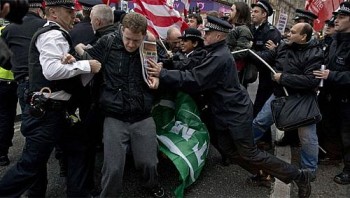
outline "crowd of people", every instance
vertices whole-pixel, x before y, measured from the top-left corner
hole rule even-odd
[[[25,193],[29,197],[45,197],[47,186],[47,161],[54,150],[60,165],[60,174],[67,179],[66,197],[120,197],[123,189],[123,176],[127,152],[132,155],[135,168],[141,171],[142,186],[154,197],[163,197],[167,195],[158,180],[158,147],[155,122],[151,113],[155,99],[167,89],[182,91],[192,96],[200,111],[200,117],[207,127],[212,145],[221,153],[223,165],[236,164],[254,175],[248,179],[254,182],[272,182],[274,177],[286,183],[296,182],[299,197],[309,197],[311,193],[311,184],[317,177],[318,163],[344,163],[343,171],[333,178],[337,184],[350,185],[350,89],[350,2],[342,2],[338,10],[333,12],[333,17],[326,22],[320,39],[313,28],[313,21],[318,17],[310,11],[297,9],[293,24],[283,36],[267,19],[274,11],[267,0],[260,0],[251,5],[241,2],[233,2],[228,18],[214,10],[207,12],[204,20],[199,13],[189,14],[187,18],[189,28],[182,32],[176,27],[169,28],[165,39],[161,40],[148,31],[146,17],[134,12],[114,11],[99,0],[78,0],[83,5],[82,18],[77,21],[74,0],[29,0],[29,9],[20,25],[13,21],[1,30],[0,77],[0,166],[10,165],[8,153],[12,143],[17,102],[19,102],[22,112],[21,132],[26,141],[20,158],[0,179],[0,197],[19,197]],[[299,167],[284,162],[265,150],[264,144],[272,145],[270,129],[274,122],[270,102],[285,95],[284,89],[291,95],[311,95],[317,98],[322,117],[320,122],[301,126],[294,130],[286,131],[284,139],[274,144],[279,145],[293,144],[301,146]],[[102,192],[93,195],[95,155],[99,148],[103,149],[103,161],[101,185]],[[156,44],[158,61],[148,59],[147,78],[143,74],[143,62],[140,58],[140,49],[144,43]],[[250,98],[246,89],[252,79],[247,77],[248,68],[258,71],[259,83],[254,104]],[[5,18],[11,9],[8,3],[1,6],[0,17]],[[274,73],[262,63],[260,58],[273,67]],[[257,57],[244,49],[251,49]],[[320,147],[327,152],[318,152]]]

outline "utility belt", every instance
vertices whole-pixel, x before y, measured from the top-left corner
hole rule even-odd
[[[29,77],[28,76],[24,76],[26,77],[23,77],[17,80],[17,81],[19,84],[24,83],[29,81]]]
[[[44,87],[37,93],[30,93],[28,96],[28,100],[26,101],[30,104],[29,113],[34,117],[40,118],[44,116],[46,111],[66,111],[68,105],[68,101],[57,100],[51,99],[47,97],[44,96],[44,91],[49,94],[49,97],[51,95],[51,91],[48,87]]]

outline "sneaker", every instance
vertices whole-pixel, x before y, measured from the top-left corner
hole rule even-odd
[[[339,184],[345,185],[350,184],[350,174],[342,172],[342,173],[339,174],[334,177],[334,181]]]
[[[269,188],[271,188],[271,184],[275,181],[275,178],[268,174],[265,174],[261,169],[259,173],[259,174],[254,175],[250,177],[247,180],[246,179],[247,183],[257,186],[261,186]]]
[[[311,182],[310,184],[312,177],[312,173],[308,170],[300,170],[300,175],[299,173],[297,180],[296,178],[295,182],[298,187],[298,197],[301,198],[306,198],[310,197],[311,193]]]
[[[153,197],[157,198],[161,197],[165,197],[165,192],[163,188],[164,187],[162,187],[158,185],[158,186],[153,187],[155,188],[150,189],[150,192]]]
[[[0,156],[0,166],[6,166],[10,164],[10,161],[7,155],[2,155],[4,156]]]

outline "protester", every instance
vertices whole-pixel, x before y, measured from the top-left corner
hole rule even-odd
[[[74,25],[73,29],[69,31],[69,33],[71,37],[73,42],[73,46],[75,46],[80,43],[89,44],[96,42],[97,38],[94,33],[91,22],[90,16],[91,10],[93,6],[98,4],[102,4],[102,0],[80,0],[78,1],[82,6],[83,10],[82,11],[83,15],[83,19],[78,23]]]
[[[314,20],[315,20],[319,17],[311,12],[312,11],[301,9],[296,9],[295,13],[295,17],[293,19],[295,24],[304,22],[309,24],[313,27]],[[293,130],[291,131],[287,131],[284,135],[282,139],[275,142],[275,145],[280,146],[285,146],[289,145],[298,147],[299,145],[300,147],[300,142],[297,131]],[[314,31],[313,34],[313,39],[314,39],[318,40],[317,35],[318,37],[318,33]],[[272,46],[270,44],[269,48],[273,48],[277,47],[277,45],[274,45],[274,47],[270,47]]]
[[[102,188],[101,197],[119,197],[122,192],[122,183],[126,154],[129,149],[132,153],[136,169],[141,170],[143,185],[153,197],[164,197],[164,191],[158,181],[157,165],[158,161],[157,154],[158,148],[155,122],[151,116],[151,112],[153,97],[153,93],[151,89],[157,88],[159,82],[157,78],[151,77],[145,83],[142,73],[142,64],[140,58],[140,47],[144,39],[155,42],[154,36],[146,34],[147,26],[147,19],[143,16],[137,13],[130,13],[125,16],[119,29],[112,35],[103,37],[91,48],[77,47],[76,52],[84,57],[90,56],[104,63],[103,68],[104,83],[102,87],[102,93],[100,99],[100,103],[105,115],[103,136],[104,148],[104,161],[102,169]]]
[[[62,55],[67,54],[72,47],[68,32],[73,26],[75,14],[74,9],[74,2],[69,0],[63,1],[51,0],[47,0],[45,10],[48,22],[34,35],[29,50],[29,99],[24,111],[21,130],[26,139],[22,155],[18,162],[6,172],[0,182],[0,195],[6,197],[19,197],[27,190],[27,197],[45,197],[47,185],[47,175],[46,164],[55,145],[60,144],[67,153],[68,163],[67,188],[67,197],[85,197],[89,196],[89,190],[85,184],[86,175],[84,147],[80,145],[79,133],[69,131],[68,122],[66,119],[66,109],[71,95],[79,86],[77,75],[91,73],[96,73],[100,70],[101,66],[99,62],[95,60],[85,61],[77,61],[73,63],[63,65],[61,62]],[[41,93],[45,89],[47,93]]]
[[[253,36],[249,28],[251,22],[250,9],[246,3],[242,2],[236,2],[232,4],[231,9],[230,16],[228,20],[234,27],[230,32],[227,37],[226,41],[229,48],[231,52],[233,52],[244,49],[251,49],[253,42]],[[246,53],[234,53],[233,56],[235,60],[237,68],[240,81],[246,88],[248,84],[243,80],[244,69],[248,62],[246,59],[247,57]]]
[[[306,23],[297,23],[292,27],[290,32],[287,37],[287,40],[277,47],[276,51],[275,60],[276,74],[274,74],[273,78],[278,84],[285,87],[289,95],[298,94],[312,94],[316,95],[315,91],[319,83],[319,80],[315,79],[312,73],[313,70],[320,68],[323,62],[323,52],[317,41],[312,38],[312,27]],[[318,140],[316,132],[316,124],[310,125],[298,128],[298,134],[301,141],[301,151],[300,158],[301,168],[311,170],[315,176],[316,174],[318,158]],[[266,102],[261,110],[253,121],[253,128],[256,141],[257,140],[262,137],[265,132],[270,128],[273,123],[271,108],[271,101],[277,97],[285,96],[281,86],[278,86],[270,97]]]
[[[203,20],[200,14],[189,14],[188,17],[188,23],[187,23],[190,28],[196,28],[196,29],[201,25],[203,24]]]
[[[205,48],[209,53],[200,64],[191,69],[183,71],[177,70],[168,70],[164,68],[158,69],[162,66],[151,60],[148,61],[151,66],[148,70],[150,75],[159,76],[160,84],[169,88],[176,88],[191,94],[196,93],[203,94],[205,99],[208,103],[208,109],[211,121],[219,137],[219,144],[231,160],[255,175],[260,169],[278,178],[285,183],[296,181],[299,188],[299,197],[309,197],[311,192],[310,177],[312,176],[308,170],[300,170],[264,151],[258,150],[253,138],[252,128],[253,110],[251,101],[247,92],[239,83],[236,68],[234,67],[234,60],[230,53],[225,41],[228,33],[232,27],[229,23],[218,18],[214,17],[208,16],[205,28],[206,33],[204,38]]]
[[[341,137],[341,142],[344,166],[343,171],[333,178],[336,183],[345,185],[350,184],[350,119],[349,115],[350,109],[350,92],[349,88],[350,80],[349,76],[350,70],[349,66],[350,64],[350,2],[344,2],[340,4],[340,9],[333,13],[335,16],[335,30],[336,32],[333,38],[334,39],[330,47],[329,55],[326,59],[326,70],[316,70],[313,72],[317,79],[324,79],[324,86],[319,97],[325,103],[321,106],[322,108],[324,117],[322,119],[330,125],[323,125],[324,130],[328,132],[323,134],[329,143],[328,145],[333,145],[338,143],[337,137]],[[331,147],[326,147],[326,150],[330,152],[331,157],[337,157],[337,155]],[[323,108],[325,107],[332,107],[330,108]]]

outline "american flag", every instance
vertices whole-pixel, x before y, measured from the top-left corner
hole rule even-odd
[[[158,37],[165,39],[167,31],[170,27],[175,27],[179,28],[182,32],[189,27],[188,26],[187,23],[183,20],[178,11],[177,11],[171,6],[167,5],[166,0],[133,0],[134,6],[134,11],[146,16],[148,20],[148,30]]]

